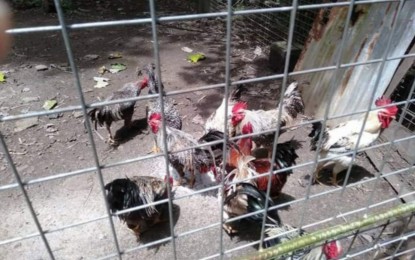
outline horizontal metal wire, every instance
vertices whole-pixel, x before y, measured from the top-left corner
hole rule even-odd
[[[303,228],[309,228],[329,222],[333,220],[345,217],[357,213],[361,212],[367,209],[366,206],[358,209],[351,211],[329,218],[304,226]],[[108,217],[106,215],[92,219],[72,224],[54,229],[44,230],[45,234],[53,233],[59,231],[75,227],[102,220]],[[168,199],[164,199],[159,201],[139,206],[114,213],[111,214],[115,216],[151,206],[157,205],[168,202]],[[371,205],[370,208],[374,208],[415,194],[415,191],[398,196],[397,198],[393,198]],[[273,207],[269,207],[268,211],[274,210],[295,204],[307,200],[303,197],[295,200],[279,204]],[[220,226],[221,222],[218,222],[207,226],[178,234],[177,237],[181,237],[190,234],[205,230],[211,227]],[[34,233],[26,236],[2,241],[0,241],[0,245],[12,243],[31,238],[39,235],[39,233]],[[343,189],[340,187],[331,190],[311,195],[308,199],[316,199],[322,196],[339,192]],[[258,210],[258,211],[229,219],[224,223],[229,223],[246,218],[247,217],[263,213],[265,210]],[[413,166],[408,168],[399,170],[395,172],[382,175],[385,177],[411,170],[415,170],[415,166]],[[375,181],[375,178],[372,178],[348,185],[349,188],[359,185]],[[176,197],[172,200],[174,201],[195,195],[194,193],[188,194],[178,197]],[[215,189],[219,189],[216,186]],[[199,191],[195,192],[199,194]]]
[[[72,24],[65,25],[67,29],[81,29],[128,25],[151,24],[151,18],[140,18],[138,19],[131,19],[95,22]],[[188,15],[166,16],[157,18],[157,22],[168,22],[190,20],[206,18],[226,17],[228,12],[215,12],[213,13],[204,13]],[[21,28],[7,29],[6,33],[14,34],[39,32],[56,31],[62,30],[62,26],[58,25],[53,25],[51,26],[44,26]],[[280,12],[291,11],[293,7],[277,7],[273,8],[255,9],[234,11],[232,15],[243,15],[263,13]],[[305,5],[300,5],[297,10],[310,10],[320,8],[340,7],[347,6],[350,2],[341,2],[337,3],[332,3]],[[361,4],[361,5],[373,3],[399,2],[395,0],[366,0],[364,1],[360,1],[355,4]]]
[[[82,168],[84,169],[63,173],[59,173],[48,176],[27,181],[23,181],[23,185],[30,185],[34,184],[58,179],[63,178],[76,176],[85,173],[96,171],[97,167],[91,167],[89,168]],[[153,154],[155,155],[140,156],[136,158],[124,160],[109,164],[105,164],[101,165],[101,169],[105,169],[137,162],[159,157],[163,156],[163,154]],[[390,145],[394,143],[398,143],[410,140],[415,138],[415,136],[410,136],[401,138],[386,142],[369,146],[364,148],[361,148],[357,150],[359,153],[378,148],[384,147]],[[277,170],[272,173],[278,173],[315,164],[311,161],[309,162],[301,163],[293,166]],[[222,143],[222,141],[214,141],[207,143],[188,147],[169,153],[177,153],[191,149]],[[339,155],[334,156],[330,158],[319,159],[317,162],[327,162],[333,159],[353,154],[353,150]],[[14,183],[0,186],[0,191],[14,188],[18,187],[17,183]],[[228,139],[233,140],[237,140],[246,137],[250,137],[258,135],[256,134],[248,134]],[[309,124],[313,122],[319,122],[322,120],[311,120],[313,121],[304,122],[296,126],[291,126],[294,127]],[[269,130],[259,133],[261,134],[274,132],[274,130]],[[254,176],[245,180],[249,180],[259,178],[258,176]],[[211,190],[209,187],[206,191]]]
[[[23,114],[3,116],[0,117],[0,122],[4,122],[14,120],[40,116],[46,116],[54,114],[83,110],[81,105],[73,105],[71,106],[44,111],[33,111]],[[156,98],[159,96],[154,94],[152,95],[144,95],[132,98],[128,98],[108,101],[97,102],[84,105],[88,108],[100,107],[106,105],[112,105],[132,101],[138,101],[151,100]],[[165,96],[172,96],[181,94],[192,93],[199,91],[217,89],[223,88],[226,84],[222,83],[220,84],[215,84],[201,87],[189,88],[182,90],[170,91],[165,93]],[[234,81],[230,84],[234,85],[250,83],[255,83],[283,78],[283,74],[278,74],[274,75]],[[329,66],[325,67],[317,68],[292,72],[287,75],[294,76],[306,74],[331,70],[335,70],[337,66]],[[342,64],[340,68],[345,68],[363,65],[367,65],[382,62],[381,58],[368,61]],[[409,54],[388,58],[385,60],[390,61],[400,59],[415,57],[415,53],[413,54]],[[334,117],[330,117],[329,119],[352,115],[359,113],[364,113],[368,110],[361,110],[361,111]],[[403,102],[395,102],[396,105],[403,104]]]
[[[70,29],[79,29],[111,26],[145,24],[153,21],[149,18],[115,21],[97,22],[66,25],[61,22],[62,26],[45,26],[13,29],[6,31],[11,34],[52,31]],[[106,102],[99,102],[88,105],[81,99],[83,104],[78,106],[70,106],[49,111],[39,111],[31,112],[26,114],[1,117],[0,122],[4,122],[12,120],[79,110],[83,110],[85,113],[85,108],[100,107],[98,106],[121,103],[126,101],[132,101],[145,100],[158,97],[158,95],[148,95],[135,98]],[[221,185],[207,188],[206,189],[172,199],[172,198],[118,212],[115,214],[108,214],[102,217],[65,226],[35,234],[30,234],[23,238],[16,238],[0,241],[0,245],[6,244],[29,238],[30,238],[101,220],[110,217],[108,215],[115,216],[152,205],[156,205],[174,200],[185,198],[197,194],[219,188]],[[87,168],[66,173],[35,179],[22,184],[22,186],[52,180],[74,176],[107,168],[108,168],[167,155],[165,154],[159,154],[140,157],[103,165],[98,162],[95,167]],[[308,70],[301,71],[276,75],[224,84],[219,84],[198,88],[176,91],[171,91],[166,95],[174,95],[188,93],[197,90],[204,90],[220,88],[241,83],[251,83],[274,79],[279,79],[297,75],[338,69],[335,65],[323,68],[315,68]],[[118,252],[104,257],[104,259],[118,256],[154,245],[173,240],[174,245],[174,238],[181,236],[189,235],[199,231],[221,225],[221,222],[185,232],[180,234],[123,251],[119,251],[114,230],[113,234]],[[221,17],[230,16],[228,12],[215,12],[217,13],[159,17],[156,20],[160,22],[166,22],[195,19],[214,17]],[[234,11],[231,15],[241,15],[261,13],[292,11],[294,7],[284,7],[250,10]],[[345,64],[341,64],[339,68],[344,68],[381,62],[411,57],[415,57],[415,54],[404,55],[404,56],[361,62]],[[303,10],[341,6],[347,6],[351,2],[341,2],[337,3],[331,3],[297,6],[298,10]],[[357,213],[368,208],[364,208],[352,210],[333,217],[304,226],[305,227],[313,227],[333,220],[342,217]],[[356,149],[351,152],[340,155],[338,157],[368,150],[398,142],[412,139],[414,136],[393,140],[390,142],[361,149]],[[328,194],[344,190],[345,187],[304,197],[288,204],[290,205],[302,201],[310,200]],[[331,160],[334,158],[318,160],[300,165],[275,171],[272,173],[277,173],[322,162]],[[415,192],[411,192],[369,206],[372,208],[392,202],[404,197],[414,194]],[[397,174],[414,169],[415,165],[407,168],[381,175],[381,177]],[[220,256],[224,253],[228,253],[241,249],[248,246],[244,245],[243,246],[223,251],[208,258]],[[360,1],[355,4],[383,3],[388,2],[399,2],[397,1]],[[377,177],[362,181],[348,185],[347,187],[351,187],[371,181],[376,181]],[[0,191],[16,187],[18,187],[18,184],[11,184],[0,187]],[[372,110],[365,110],[361,112],[356,112],[346,115],[336,116],[336,118],[362,113],[366,113]],[[227,220],[226,223],[238,220],[250,215],[248,214],[242,217],[241,216]],[[268,131],[263,133],[279,131],[279,128]],[[249,214],[253,215],[266,211],[264,210]],[[258,244],[262,241],[259,240],[248,245]],[[205,146],[209,144],[195,146],[194,148]],[[402,102],[403,105],[414,100]],[[328,120],[333,118],[326,118],[324,122]],[[280,204],[274,208],[282,207]],[[303,124],[310,124],[310,121]],[[271,206],[269,210],[274,209]],[[226,81],[229,81],[228,76]]]

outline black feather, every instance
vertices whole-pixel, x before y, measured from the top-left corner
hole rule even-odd
[[[317,145],[319,138],[319,136],[322,130],[322,123],[320,122],[314,122],[316,123],[312,123],[312,130],[308,136],[311,137],[310,144],[311,151],[315,151],[317,149]],[[328,137],[328,132],[326,131],[323,133],[322,140],[323,143],[327,141]]]
[[[266,195],[265,193],[261,191],[255,186],[249,183],[239,183],[235,192],[234,192],[225,198],[224,204],[227,204],[231,200],[237,196],[243,195],[247,195],[247,203],[248,207],[246,213],[250,213],[265,209]],[[281,220],[276,210],[268,212],[267,216],[266,223],[276,225],[281,223]],[[258,213],[258,214],[247,217],[247,219],[256,223],[262,223],[263,213]],[[269,196],[269,207],[274,206],[274,203]]]
[[[298,141],[293,139],[291,140],[283,143],[279,143],[277,146],[276,156],[275,158],[275,162],[281,170],[281,168],[285,168],[290,167],[296,164],[296,159],[299,158],[298,153],[297,155],[296,150],[302,147],[302,144]],[[292,171],[289,172],[292,173]]]

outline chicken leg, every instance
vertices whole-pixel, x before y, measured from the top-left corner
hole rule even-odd
[[[332,175],[328,183],[332,185],[338,187],[340,186],[339,183],[344,180],[343,179],[339,180],[337,180],[337,176],[341,171],[345,169],[345,168],[342,164],[338,163],[336,163],[333,168]]]
[[[112,145],[116,143],[113,137],[111,130],[111,124],[107,123],[105,124],[106,126],[106,128],[109,134],[109,136],[107,142],[108,143],[111,145]]]

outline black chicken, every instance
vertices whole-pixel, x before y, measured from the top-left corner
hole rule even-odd
[[[107,191],[106,199],[112,213],[123,210],[151,203],[157,201],[165,199],[168,197],[167,183],[161,179],[149,176],[135,176],[131,178],[116,179],[104,186]],[[168,220],[164,218],[166,215],[168,204],[166,203],[151,206],[141,209],[119,215],[119,218],[127,224],[128,228],[134,231],[135,234],[138,240],[141,234],[156,224]]]
[[[124,127],[130,127],[132,121],[132,117],[134,112],[135,101],[130,101],[128,102],[119,103],[112,105],[106,105],[101,107],[93,108],[88,114],[93,124],[96,131],[98,123],[101,127],[105,124],[107,130],[109,134],[109,143],[114,145],[115,141],[111,132],[111,124],[115,121],[124,120]],[[109,101],[129,98],[136,97],[140,95],[142,89],[148,86],[148,78],[144,78],[142,81],[126,83],[122,88],[114,92],[108,97],[104,101]]]

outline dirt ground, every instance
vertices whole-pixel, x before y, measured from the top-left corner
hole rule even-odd
[[[114,253],[115,247],[108,220],[105,216],[104,199],[96,171],[65,178],[30,184],[26,188],[37,216],[49,242],[56,259],[98,259]],[[72,73],[68,69],[66,51],[59,31],[15,35],[12,52],[0,67],[7,74],[7,82],[0,85],[0,114],[4,116],[43,110],[44,100],[56,99],[60,108],[81,104]],[[80,111],[61,113],[57,118],[39,117],[34,126],[21,130],[19,121],[1,122],[1,130],[23,182],[94,167],[93,155]],[[70,31],[70,38],[85,98],[88,104],[104,98],[127,82],[135,80],[135,68],[153,61],[153,46],[150,27],[146,25],[110,27]],[[189,21],[159,26],[160,51],[163,81],[167,91],[180,90],[224,82],[225,62],[225,21],[221,19]],[[174,200],[175,226],[177,259],[199,259],[218,253],[220,249],[220,226],[215,226],[196,233],[180,236],[185,232],[217,223],[221,217],[215,191]],[[342,196],[339,192],[311,198],[307,203],[298,202],[280,211],[282,220],[294,226],[311,224],[366,206],[369,199],[374,204],[397,195],[388,183],[381,179],[375,187],[372,183],[347,188]],[[144,123],[145,102],[137,102],[134,116],[136,128],[126,138],[120,130],[116,136],[125,138],[117,149],[111,149],[94,133],[100,163],[106,165],[147,155],[151,148],[153,140]],[[3,214],[0,229],[0,242],[38,233],[23,196],[18,187],[0,190],[0,210]],[[198,137],[202,135],[203,123],[196,119],[200,116],[204,120],[218,107],[222,99],[221,90],[191,92],[174,97],[184,120],[183,130]],[[68,23],[148,17],[147,5],[131,7],[131,1],[88,2],[67,14]],[[140,244],[119,220],[114,218],[115,227],[121,250],[126,251],[124,259],[173,259],[171,242],[131,252],[128,249],[169,236],[168,225],[161,226],[143,236]],[[266,47],[260,56],[253,53],[257,46],[244,35],[238,35],[236,30],[233,37],[231,70],[232,80],[244,75],[259,77],[273,74],[267,65]],[[124,176],[143,175],[163,176],[165,167],[163,157],[102,169],[105,183]],[[1,259],[47,259],[48,255],[39,236],[15,242],[0,244]],[[276,105],[280,81],[271,81],[249,86],[249,90],[244,97],[253,108],[269,108]],[[295,169],[284,189],[288,200],[300,199],[306,195],[311,165]],[[45,15],[39,9],[15,11],[15,27],[23,27],[58,24],[56,14]],[[282,142],[293,137],[304,142],[298,164],[313,160],[315,155],[308,148],[309,125],[289,131],[281,137]],[[115,62],[124,63],[128,68],[120,73],[103,75],[110,79],[110,85],[102,89],[93,88],[99,67]],[[364,155],[358,155],[351,182],[374,177],[376,170]],[[3,152],[0,156],[0,186],[16,183]],[[231,239],[224,233],[223,244],[226,250],[242,246],[259,237],[249,234]],[[324,222],[306,229],[310,231],[350,221],[364,213],[358,213]],[[207,59],[195,64],[187,63],[183,46],[206,54]],[[352,250],[358,250],[376,236],[376,231],[369,231],[366,236],[357,240]],[[255,252],[256,248],[249,246],[225,255],[230,258]],[[161,8],[164,13],[184,13],[186,6],[174,5]],[[312,185],[310,195],[334,189],[326,185]],[[381,211],[401,203],[395,200],[372,210]],[[175,192],[176,197],[193,192],[185,187],[179,187]],[[57,229],[97,218],[100,220],[62,230]],[[122,59],[108,60],[108,54],[121,51]],[[44,71],[37,71],[35,66],[42,64],[49,68]],[[88,60],[86,55],[99,55],[98,59]],[[123,123],[117,123],[112,126],[114,133]],[[105,137],[105,129],[101,128],[97,131]],[[347,238],[342,241],[346,246],[351,240]],[[404,175],[402,184],[406,185]]]

